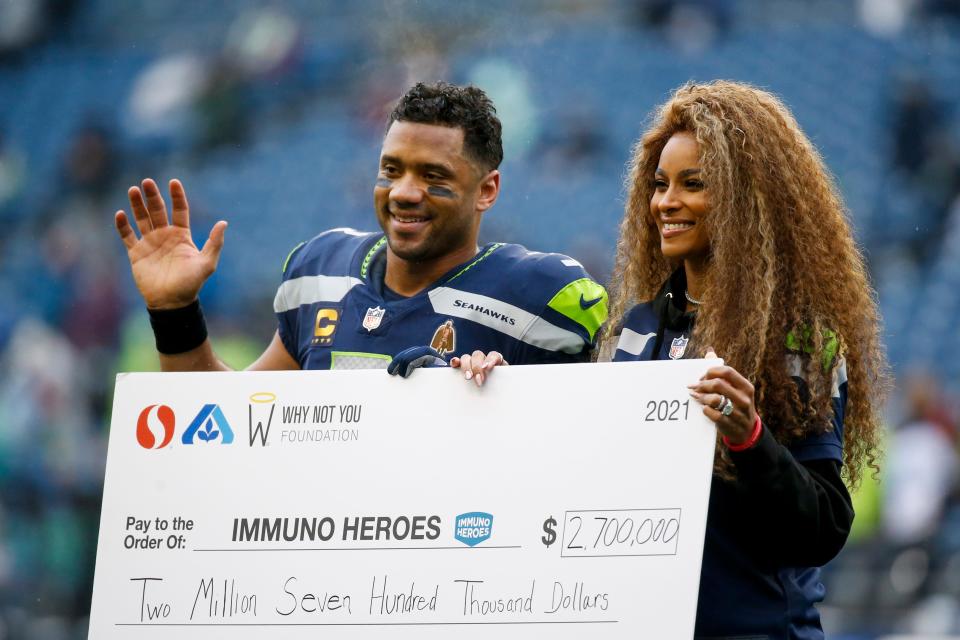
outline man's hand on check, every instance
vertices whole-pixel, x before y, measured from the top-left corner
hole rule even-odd
[[[417,346],[406,349],[395,355],[388,366],[388,374],[393,375],[399,375],[404,378],[408,378],[415,369],[424,367],[428,368],[448,366],[445,360],[438,351],[428,346]]]

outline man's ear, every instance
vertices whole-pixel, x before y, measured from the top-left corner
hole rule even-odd
[[[500,187],[500,174],[498,170],[494,169],[487,173],[481,180],[479,187],[479,195],[477,203],[477,208],[479,212],[483,212],[492,207],[498,198]]]

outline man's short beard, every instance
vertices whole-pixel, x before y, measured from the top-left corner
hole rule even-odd
[[[388,236],[388,244],[393,254],[407,262],[419,263],[428,261],[434,259],[444,254],[434,255],[437,253],[431,250],[431,247],[425,244],[410,249],[400,250],[394,247]]]
[[[408,244],[399,236],[394,237],[388,232],[389,212],[385,220],[381,217],[381,226],[387,239],[388,246],[392,254],[404,261],[419,264],[442,259],[449,255],[460,251],[463,246],[468,243],[471,236],[471,226],[465,221],[455,225],[443,225],[431,229],[432,233],[415,244]]]

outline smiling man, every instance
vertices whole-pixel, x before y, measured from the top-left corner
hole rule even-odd
[[[374,191],[375,210],[382,234],[335,228],[297,246],[283,263],[282,281],[273,303],[279,326],[270,345],[250,370],[386,368],[393,355],[409,347],[428,344],[441,333],[445,352],[497,351],[513,364],[564,362],[586,360],[607,314],[607,294],[574,259],[558,254],[531,252],[518,245],[498,243],[477,246],[481,216],[495,204],[500,190],[501,127],[491,100],[478,88],[438,83],[416,85],[401,97],[388,119]],[[169,220],[158,185],[149,179],[128,191],[139,240],[126,213],[116,212],[116,226],[128,252],[135,281],[148,307],[163,371],[228,370],[216,356],[207,334],[197,297],[202,284],[214,271],[223,245],[226,222],[217,222],[202,250],[192,244],[186,195],[179,181],[171,181],[172,216]]]

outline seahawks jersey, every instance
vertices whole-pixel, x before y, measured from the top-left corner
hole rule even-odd
[[[283,277],[274,302],[280,339],[302,369],[348,369],[385,368],[393,355],[411,346],[430,345],[446,356],[482,351],[499,351],[512,364],[556,363],[587,359],[598,331],[607,314],[607,294],[575,260],[563,255],[532,252],[519,245],[496,243],[484,246],[474,258],[450,270],[426,289],[407,299],[384,288],[386,237],[381,233],[363,233],[348,229],[336,229],[324,233],[294,249],[283,266]]]

